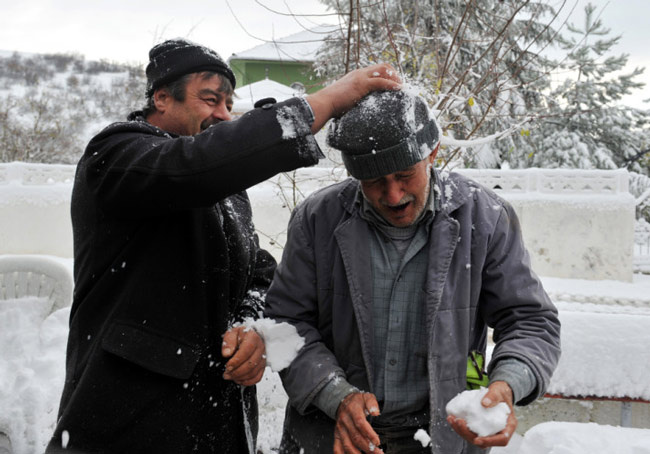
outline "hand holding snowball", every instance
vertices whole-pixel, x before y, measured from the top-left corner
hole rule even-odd
[[[454,430],[463,438],[469,442],[480,447],[485,448],[493,446],[506,446],[515,430],[517,426],[517,420],[514,412],[512,391],[509,385],[503,381],[496,381],[487,387],[487,392],[481,400],[481,404],[484,409],[493,409],[501,403],[505,403],[510,410],[503,429],[493,434],[480,436],[468,427],[468,422],[463,419],[452,414],[448,405],[448,415],[447,420]],[[480,421],[478,426],[474,425],[475,429],[483,433],[482,425]]]
[[[231,380],[243,386],[250,386],[255,384],[261,380],[266,366],[265,353],[265,345],[261,338],[255,331],[244,326],[232,327],[223,335],[222,354],[223,358],[231,358],[226,364],[226,369],[223,377],[227,380]]]

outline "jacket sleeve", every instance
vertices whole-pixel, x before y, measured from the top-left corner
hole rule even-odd
[[[235,321],[242,321],[246,318],[258,319],[262,315],[268,288],[271,282],[276,266],[276,262],[272,255],[266,250],[257,247],[254,270],[253,269],[252,283],[243,300],[235,317]],[[255,235],[255,244],[258,245],[257,235]]]
[[[317,280],[311,231],[305,215],[305,202],[294,210],[289,224],[287,240],[281,261],[277,268],[273,281],[266,298],[265,316],[274,319],[278,322],[285,322],[294,325],[299,333],[305,340],[305,344],[289,367],[279,373],[291,404],[302,414],[306,412],[322,388],[333,379],[346,376],[332,352],[327,348],[319,331],[319,311],[317,293]]]
[[[523,406],[544,394],[560,356],[560,324],[555,307],[544,290],[540,281],[531,268],[529,256],[524,246],[519,222],[513,208],[507,202],[500,200],[501,208],[494,230],[489,241],[486,260],[482,273],[481,308],[482,317],[488,325],[494,328],[493,339],[496,344],[488,370],[488,375],[500,360],[507,358],[513,358],[522,362],[533,372],[536,383],[536,389],[518,403]]]
[[[322,154],[310,130],[311,112],[302,100],[294,98],[267,109],[258,108],[245,114],[237,120],[219,123],[194,136],[173,137],[145,122],[131,122],[110,126],[90,142],[80,163],[85,169],[84,176],[103,209],[117,216],[134,217],[162,214],[174,210],[209,206],[226,197],[246,189],[278,173],[317,163]]]

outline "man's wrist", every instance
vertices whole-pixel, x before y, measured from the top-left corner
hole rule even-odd
[[[314,405],[317,407],[331,418],[336,419],[339,406],[346,397],[351,394],[361,392],[359,389],[352,385],[342,376],[336,376],[327,383],[321,390],[313,401]]]
[[[537,382],[533,373],[527,365],[523,362],[514,358],[503,358],[494,367],[490,374],[490,383],[497,381],[505,381],[510,387],[513,394],[513,403],[515,404],[531,394],[537,388]]]

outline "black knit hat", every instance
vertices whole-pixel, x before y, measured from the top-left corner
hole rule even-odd
[[[425,102],[422,98],[403,91],[384,91],[371,93],[365,97],[352,109],[331,124],[327,136],[327,143],[332,147],[341,151],[345,167],[352,176],[360,180],[378,178],[407,168],[423,160],[433,151],[439,140],[439,132],[436,122],[429,115],[429,111]]]
[[[149,63],[146,68],[147,84],[147,97],[151,96],[156,89],[187,74],[205,71],[213,71],[221,74],[230,80],[233,90],[236,82],[234,74],[218,53],[208,48],[181,38],[166,41],[155,46],[149,52]]]

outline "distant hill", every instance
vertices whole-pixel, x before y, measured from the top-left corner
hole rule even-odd
[[[0,51],[0,162],[16,161],[71,164],[76,163],[89,139],[106,125],[112,122],[125,119],[127,113],[143,106],[146,80],[142,67],[106,61],[87,61],[83,56],[75,54],[40,54]]]

